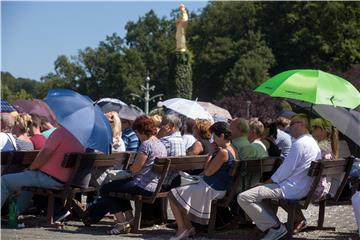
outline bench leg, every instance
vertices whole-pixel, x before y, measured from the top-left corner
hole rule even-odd
[[[47,223],[49,224],[53,224],[54,212],[54,197],[52,193],[51,192],[48,196],[48,200],[47,215]]]
[[[210,235],[214,233],[215,229],[216,218],[217,214],[217,202],[215,199],[213,202],[212,200],[211,207],[210,218],[208,228],[208,234],[210,234]]]
[[[323,228],[324,219],[325,211],[326,204],[326,200],[323,200],[319,202],[319,209],[318,224],[318,228]]]
[[[161,202],[162,214],[162,221],[163,223],[167,223],[168,219],[167,213],[168,203],[168,199],[166,198],[161,198]]]
[[[288,233],[288,237],[292,237],[294,228],[295,214],[295,208],[293,206],[289,206],[288,213],[287,227]]]
[[[133,225],[132,232],[136,233],[139,232],[140,228],[141,221],[142,209],[142,201],[136,200],[135,201],[135,217]]]

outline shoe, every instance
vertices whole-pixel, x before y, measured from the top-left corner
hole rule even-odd
[[[56,223],[60,223],[64,222],[67,217],[71,214],[70,211],[66,210],[61,211],[60,213],[55,216],[54,221]]]
[[[171,237],[170,240],[179,240],[187,238],[191,236],[194,236],[196,233],[194,228],[192,227],[191,229],[187,229],[185,230],[177,236]]]
[[[108,234],[113,235],[126,234],[130,232],[131,231],[131,227],[129,222],[127,221],[123,222],[120,222],[116,223],[112,229],[108,232]]]
[[[84,224],[85,226],[89,227],[93,223],[89,215],[89,212],[86,210],[85,212],[84,210],[78,203],[77,201],[73,201],[71,210],[72,210],[79,216],[81,220]]]
[[[302,221],[295,223],[294,226],[293,234],[299,233],[300,232],[306,228],[307,228],[307,224],[306,220],[302,220]]]
[[[288,232],[287,229],[284,224],[280,224],[280,227],[278,229],[270,228],[266,234],[261,240],[276,240],[280,239],[285,236]]]

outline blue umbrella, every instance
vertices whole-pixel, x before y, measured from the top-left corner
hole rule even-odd
[[[1,103],[1,109],[0,111],[3,112],[10,112],[17,111],[13,108],[14,107],[10,105],[6,100],[0,99]]]
[[[112,142],[112,131],[108,120],[104,115],[99,107],[88,97],[71,90],[65,89],[50,89],[47,96],[44,100],[54,112],[59,123],[73,134],[85,147],[101,151],[107,154],[110,153],[110,146]]]

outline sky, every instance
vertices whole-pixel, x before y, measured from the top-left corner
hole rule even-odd
[[[115,32],[121,37],[125,37],[125,26],[128,21],[136,21],[152,8],[159,17],[170,17],[171,9],[176,9],[182,1],[145,1],[141,2],[137,1],[87,2],[71,2],[67,1],[59,2],[29,2],[1,1],[1,71],[6,71],[11,73],[15,77],[20,77],[38,80],[50,72],[54,72],[54,63],[57,57],[63,54],[69,57],[77,55],[79,50],[83,50],[87,47],[97,47],[100,41],[105,40],[106,35],[110,35]],[[207,1],[183,1],[188,11],[194,11],[200,13],[201,9],[207,5]]]

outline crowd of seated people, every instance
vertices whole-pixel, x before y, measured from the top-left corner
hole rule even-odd
[[[85,224],[90,225],[98,222],[108,213],[115,215],[115,223],[109,234],[129,233],[134,218],[129,200],[116,198],[109,196],[110,192],[137,194],[149,196],[154,192],[160,176],[151,171],[155,158],[167,156],[208,155],[209,159],[202,172],[197,173],[199,182],[181,187],[176,180],[179,173],[173,172],[169,173],[164,184],[170,192],[168,197],[177,225],[177,231],[173,239],[182,239],[195,234],[194,224],[208,224],[211,211],[211,201],[223,197],[231,180],[228,173],[234,161],[262,159],[271,156],[284,156],[284,162],[273,175],[262,185],[240,192],[237,198],[237,203],[262,231],[266,231],[265,239],[279,239],[287,233],[285,226],[276,218],[276,211],[268,207],[268,199],[299,199],[306,195],[311,183],[311,178],[306,175],[312,161],[319,159],[336,159],[338,152],[338,141],[336,129],[324,119],[309,120],[308,116],[301,114],[295,115],[289,119],[282,117],[269,121],[254,119],[235,118],[227,122],[212,122],[200,119],[192,120],[188,119],[183,123],[178,115],[173,113],[159,117],[140,116],[134,120],[123,119],[115,112],[106,113],[113,132],[112,152],[137,151],[135,160],[130,168],[132,176],[124,179],[116,180],[103,184],[100,189],[100,198],[83,212],[79,209],[75,209]],[[1,143],[2,151],[27,150],[37,149],[43,143],[42,149],[36,159],[27,171],[2,176],[2,205],[10,193],[20,190],[22,186],[62,186],[69,176],[69,169],[65,170],[60,167],[65,152],[80,152],[84,151],[75,138],[60,126],[56,128],[37,115],[20,114],[14,119],[2,113],[1,118]],[[152,205],[143,205],[143,215],[145,219],[159,218],[162,214],[160,205],[157,201]],[[295,231],[301,231],[306,225],[306,221],[301,211],[296,211]],[[325,180],[321,194],[331,193],[330,187],[336,186],[336,177]],[[18,199],[19,213],[26,208],[30,195],[22,193]],[[68,146],[68,142],[73,142],[72,147]]]

